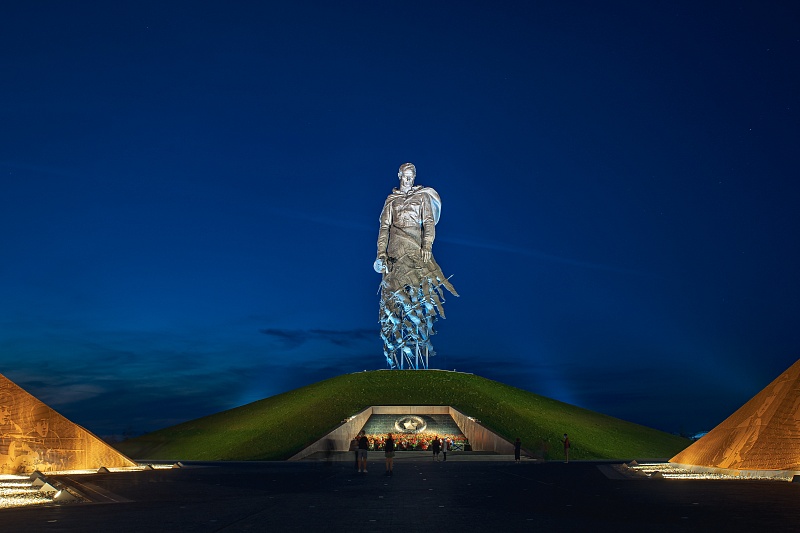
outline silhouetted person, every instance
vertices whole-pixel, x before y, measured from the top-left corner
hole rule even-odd
[[[439,459],[440,447],[440,441],[438,437],[439,436],[434,436],[434,437],[431,444],[432,445],[432,449],[433,459],[436,461],[440,460]]]
[[[520,462],[521,448],[521,441],[519,437],[517,437],[514,444],[514,450],[515,462]]]
[[[367,473],[367,457],[369,446],[369,441],[364,432],[362,431],[359,438],[358,443],[359,472]]]
[[[567,434],[565,433],[562,440],[563,445],[564,449],[565,463],[569,463],[569,457],[570,441]]]
[[[393,437],[391,433],[389,433],[387,438],[384,443],[384,447],[386,463],[386,475],[391,476],[393,475],[393,459],[395,452],[395,443]]]
[[[359,470],[359,464],[358,443],[358,435],[351,440],[349,450],[354,452],[355,466],[356,470]]]
[[[447,437],[445,437],[442,441],[442,449],[443,461],[446,461],[447,453],[450,447],[449,441]]]

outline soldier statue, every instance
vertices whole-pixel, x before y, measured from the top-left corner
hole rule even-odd
[[[428,369],[428,357],[434,355],[430,339],[434,333],[433,324],[440,316],[444,318],[442,286],[454,295],[458,294],[433,257],[432,248],[435,237],[435,226],[439,219],[441,203],[438,193],[432,188],[415,185],[416,171],[414,164],[406,163],[399,168],[398,176],[400,183],[387,198],[380,216],[380,229],[377,244],[377,258],[374,264],[375,271],[382,274],[380,309],[381,334],[384,344],[384,354],[390,368]]]

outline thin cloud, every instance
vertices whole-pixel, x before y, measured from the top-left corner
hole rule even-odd
[[[459,246],[496,251],[540,259],[546,261],[569,265],[581,268],[648,277],[654,277],[652,274],[622,267],[563,257],[532,249],[519,247],[504,243],[480,241],[455,237],[438,237],[439,241]],[[333,217],[328,217],[299,210],[293,210],[282,208],[272,208],[268,211],[278,216],[302,220],[324,225],[360,231],[377,231],[377,224],[368,225]]]
[[[444,237],[438,240],[452,244],[474,248],[496,251],[540,259],[546,261],[569,265],[577,267],[603,271],[627,274],[633,274],[638,276],[653,277],[651,274],[631,269],[598,263],[567,258],[550,254],[536,250],[514,246],[503,243],[499,243],[473,240],[461,238]]]
[[[377,331],[373,329],[334,330],[316,329],[302,330],[292,329],[268,328],[259,330],[262,334],[266,335],[278,341],[286,348],[296,348],[308,342],[317,341],[326,342],[341,347],[351,347],[365,340],[371,340],[377,337]]]
[[[40,174],[50,175],[71,178],[78,178],[83,176],[81,174],[73,173],[66,171],[61,168],[38,164],[32,164],[7,161],[0,161],[0,168],[4,167],[20,171],[32,172]]]
[[[374,225],[363,224],[334,217],[328,217],[320,215],[316,213],[311,213],[299,210],[295,210],[283,208],[270,208],[266,210],[275,215],[283,217],[290,218],[312,222],[316,224],[331,226],[361,231],[372,231],[377,232],[378,225],[376,216],[376,221]]]

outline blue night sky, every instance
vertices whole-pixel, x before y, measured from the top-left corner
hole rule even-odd
[[[0,372],[100,436],[145,432],[236,406],[344,373],[385,368],[378,322],[378,275],[373,271],[380,210],[406,160],[417,165],[417,183],[436,188],[444,201],[433,254],[462,296],[448,298],[431,367],[470,372],[580,406],[671,432],[695,432],[715,426],[799,358],[800,184],[800,9],[796,2],[608,1],[518,2],[136,2],[5,2],[0,16]]]

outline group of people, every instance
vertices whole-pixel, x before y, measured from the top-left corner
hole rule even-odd
[[[383,450],[386,462],[386,476],[393,476],[393,460],[396,451],[400,448],[392,433],[388,433],[385,437],[381,435],[369,436],[362,430],[352,441],[351,450],[355,452],[356,468],[361,473],[367,473],[367,459],[369,450]],[[423,439],[421,450],[431,449],[434,461],[439,461],[441,456],[441,461],[446,461],[448,452],[453,449],[454,440],[453,436],[446,435],[441,437],[436,435],[429,439]],[[564,451],[565,463],[569,463],[569,453],[571,446],[569,436],[565,432],[561,441]],[[521,440],[518,436],[514,443],[514,456],[517,463],[521,461]],[[466,442],[466,438],[462,434],[461,438]],[[405,438],[403,442],[407,444]]]
[[[462,435],[445,435],[441,436],[433,434],[429,439],[423,434],[416,434],[414,440],[403,437],[398,443],[391,432],[384,435],[368,435],[362,430],[351,443],[351,451],[355,451],[356,467],[359,473],[367,473],[367,459],[369,450],[383,450],[386,461],[386,476],[393,476],[393,460],[396,451],[403,449],[408,450],[412,449],[431,450],[434,461],[439,461],[441,456],[441,461],[446,461],[448,452],[453,450],[457,438],[463,451],[467,439]]]
[[[355,447],[356,457],[356,467],[359,473],[367,473],[367,459],[371,444],[369,438],[362,430],[352,442]],[[386,437],[382,439],[381,447],[384,451],[386,463],[386,476],[393,476],[393,460],[396,448],[395,442],[392,433],[388,433]],[[378,449],[376,447],[371,449]]]
[[[447,452],[451,450],[453,445],[453,441],[448,438],[435,438],[431,442],[430,447],[432,451],[434,461],[439,461],[439,456],[441,452],[443,459],[441,460],[446,461],[447,456]]]

